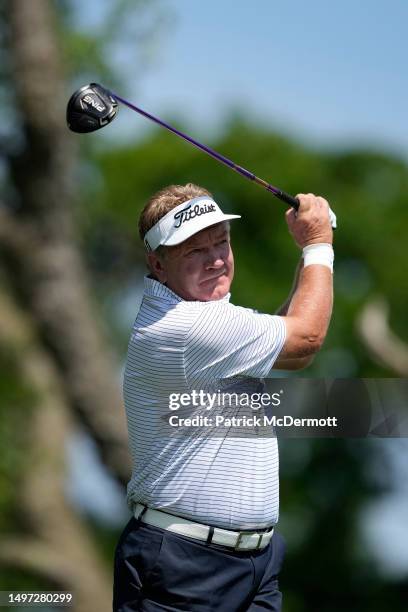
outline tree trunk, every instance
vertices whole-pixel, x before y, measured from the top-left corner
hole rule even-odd
[[[74,598],[73,611],[78,612],[88,612],[92,610],[107,612],[111,609],[112,578],[102,563],[86,528],[64,497],[66,435],[70,434],[72,427],[72,419],[58,373],[52,361],[39,344],[29,320],[23,314],[15,303],[3,296],[0,300],[0,319],[3,325],[0,331],[0,344],[19,356],[18,367],[20,379],[34,392],[35,404],[26,416],[25,426],[29,432],[29,442],[25,450],[24,473],[20,482],[15,483],[18,491],[18,506],[15,511],[25,532],[3,537],[0,549],[0,565],[22,569],[46,579],[55,589],[72,591]]]
[[[88,281],[76,240],[71,206],[74,195],[73,165],[75,154],[72,137],[65,124],[65,97],[52,3],[47,0],[10,0],[8,4],[9,47],[15,87],[16,103],[22,114],[22,148],[8,161],[16,199],[12,206],[7,201],[0,210],[0,250],[10,280],[21,304],[34,320],[44,345],[52,354],[62,376],[66,396],[96,440],[104,461],[121,483],[127,483],[130,467],[124,414],[118,382],[118,364],[109,350],[93,308]]]

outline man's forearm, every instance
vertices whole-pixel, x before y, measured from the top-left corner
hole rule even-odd
[[[303,360],[319,351],[325,338],[331,316],[333,299],[333,282],[332,278],[333,266],[333,230],[331,225],[328,201],[321,197],[310,193],[296,195],[300,205],[297,210],[291,208],[285,214],[289,229],[297,245],[303,252],[303,261],[298,268],[298,273],[295,287],[286,303],[277,311],[282,315],[286,328],[286,340],[277,360],[278,364],[286,364],[287,360],[299,359]]]
[[[299,279],[300,273],[303,267],[303,258],[301,258],[297,265],[294,279],[292,287],[289,295],[286,301],[280,307],[275,314],[281,316],[286,316],[292,300],[294,294],[298,286]]]
[[[321,265],[310,265],[300,271],[297,288],[292,297],[286,316],[287,327],[290,331],[290,341],[286,343],[286,357],[298,357],[304,357],[317,351],[321,346],[326,335],[331,316],[333,300],[332,273],[328,267]]]

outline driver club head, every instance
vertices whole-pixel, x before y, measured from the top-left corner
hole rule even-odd
[[[109,123],[115,118],[118,108],[118,103],[108,90],[96,83],[92,83],[82,87],[73,93],[68,103],[66,116],[68,127],[73,131],[79,133],[86,133],[95,131],[103,127]]]

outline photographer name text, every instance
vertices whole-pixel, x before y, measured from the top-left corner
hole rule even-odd
[[[168,419],[169,425],[173,427],[268,427],[337,427],[337,417],[315,418],[296,418],[290,415],[285,415],[280,417],[273,415],[269,417],[265,415],[261,416],[256,415],[237,417],[227,417],[222,415],[218,415],[214,417],[198,415],[191,417],[183,417],[173,414]]]

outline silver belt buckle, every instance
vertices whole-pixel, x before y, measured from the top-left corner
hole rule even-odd
[[[235,545],[234,550],[240,550],[239,546],[243,537],[246,535],[256,535],[258,536],[258,540],[257,544],[254,548],[250,549],[245,549],[245,548],[242,550],[255,550],[259,549],[262,541],[263,533],[260,533],[256,531],[250,532],[252,531],[249,531],[245,532],[239,532],[239,534]]]

